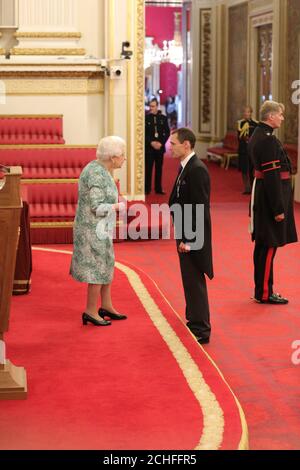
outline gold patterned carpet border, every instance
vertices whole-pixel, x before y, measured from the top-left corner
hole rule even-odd
[[[201,409],[203,416],[203,429],[195,450],[216,450],[221,447],[223,440],[225,423],[223,411],[215,395],[206,382],[198,366],[174,330],[166,319],[139,276],[133,269],[117,261],[115,267],[125,274],[129,282],[150,318],[168,347],[179,366],[185,378]],[[238,447],[239,450],[248,449],[248,440],[247,425],[242,408],[217,366],[205,351],[204,348],[201,348],[209,361],[213,364],[216,370],[224,382],[233,395],[239,411],[242,425],[242,437]],[[33,250],[65,254],[72,255],[72,251],[67,250],[33,247]],[[175,313],[177,317],[181,320],[168,301],[163,295],[157,285],[152,281],[164,299]]]

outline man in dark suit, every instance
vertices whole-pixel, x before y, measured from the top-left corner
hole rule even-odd
[[[162,188],[162,171],[164,154],[166,150],[165,146],[170,134],[167,117],[161,113],[158,108],[158,100],[155,98],[150,101],[150,114],[146,115],[145,122],[145,193],[148,194],[151,192],[151,188],[153,164],[155,163],[155,192],[158,194],[165,194]]]
[[[200,344],[208,343],[211,331],[209,307],[205,274],[212,280],[213,276],[211,236],[210,201],[210,178],[207,168],[196,155],[194,151],[196,139],[194,134],[190,129],[182,128],[172,132],[170,140],[172,155],[180,160],[179,172],[169,199],[169,204],[174,223],[177,248],[179,259],[186,303],[186,313],[187,325]],[[199,207],[203,209],[203,212],[199,211]]]
[[[254,300],[260,303],[277,304],[287,304],[289,300],[273,292],[273,261],[278,247],[297,241],[297,234],[295,224],[293,208],[293,194],[291,180],[291,163],[280,141],[273,135],[273,131],[281,126],[284,119],[284,105],[273,101],[265,101],[260,110],[261,120],[255,130],[249,142],[249,153],[253,162],[255,179],[253,185],[251,205],[251,227],[252,239],[255,243],[254,254],[254,275],[255,285]]]

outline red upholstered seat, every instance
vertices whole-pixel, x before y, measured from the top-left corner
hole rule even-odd
[[[28,147],[15,147],[0,147],[0,163],[9,166],[21,166],[23,170],[23,179],[67,179],[78,178],[84,166],[96,158],[96,147],[92,146],[83,147],[65,146],[58,147],[46,146],[41,148],[32,146]]]
[[[298,148],[297,144],[285,144],[284,147],[292,163],[293,172],[297,173],[298,157]]]
[[[209,147],[207,150],[207,154],[209,158],[213,156],[220,157],[222,161],[225,168],[228,168],[230,161],[232,157],[236,157],[238,153],[238,141],[236,132],[228,132],[219,146]]]
[[[72,243],[73,222],[75,217],[78,198],[78,183],[52,183],[30,184],[22,185],[25,193],[27,202],[29,203],[30,215],[31,239],[33,244],[40,243],[44,244],[55,243]]]
[[[30,217],[32,222],[39,221],[47,222],[51,221],[55,222],[68,221],[73,221],[75,216],[78,197],[78,183],[51,183],[49,184],[30,184],[26,185],[27,200],[30,206]]]
[[[66,142],[63,138],[63,127],[62,116],[0,116],[0,145],[41,144],[63,144]]]
[[[23,181],[22,185],[24,197],[29,202],[31,233],[32,243],[72,243],[72,228],[76,210],[78,195],[78,179],[82,170],[88,163],[96,158],[96,146],[50,146],[41,147],[31,146],[0,146],[0,163],[9,166],[21,166],[23,170]]]
[[[208,148],[206,152],[219,155],[223,156],[225,153],[237,153],[238,149],[238,143],[237,134],[234,132],[228,132],[222,142],[222,145]]]

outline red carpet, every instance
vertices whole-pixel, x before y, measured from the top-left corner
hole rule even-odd
[[[105,328],[81,325],[80,316],[85,295],[85,286],[72,281],[68,273],[71,255],[34,251],[33,289],[30,295],[13,299],[10,330],[6,337],[8,350],[7,355],[15,365],[23,365],[28,372],[28,400],[0,402],[0,449],[178,449],[211,448],[234,449],[247,444],[246,429],[242,429],[240,413],[235,400],[227,385],[198,344],[147,276],[130,270],[125,274],[126,267],[119,264],[113,288],[116,308],[129,314],[129,319]]]
[[[218,365],[238,398],[245,412],[249,432],[251,449],[300,449],[299,366],[292,364],[292,342],[299,339],[300,324],[299,269],[299,243],[279,249],[275,259],[275,289],[290,298],[290,303],[286,306],[259,305],[252,302],[253,288],[252,244],[247,231],[248,198],[241,195],[240,175],[234,168],[226,171],[214,163],[210,163],[209,168],[212,179],[212,208],[215,279],[208,283],[213,332],[211,343],[204,348]],[[82,331],[77,319],[84,292],[79,284],[74,287],[70,281],[62,291],[55,291],[56,301],[51,291],[45,304],[42,298],[33,298],[39,310],[33,315],[37,317],[45,315],[49,331],[44,331],[36,320],[33,333],[27,331],[32,325],[30,308],[25,306],[32,295],[39,296],[39,291],[33,291],[30,297],[14,299],[14,312],[11,331],[8,337],[9,355],[14,362],[26,366],[29,377],[30,395],[43,402],[31,407],[34,411],[32,420],[37,421],[43,405],[47,406],[50,398],[50,421],[55,417],[53,410],[63,408],[66,400],[59,400],[52,394],[55,386],[46,388],[32,372],[49,375],[53,362],[59,366],[63,361],[69,361],[74,375],[78,377],[78,368],[73,359],[77,346],[71,342],[66,352],[63,340],[64,335],[73,338],[73,330],[66,330],[66,311],[60,305],[66,306],[71,295],[74,301],[68,324],[76,325],[77,333]],[[178,262],[173,240],[116,244],[116,257],[120,261],[138,266],[155,281],[174,309],[183,316],[184,300]],[[142,414],[138,421],[138,433],[130,432],[122,421],[118,430],[112,420],[113,426],[98,426],[96,434],[106,446],[108,429],[113,429],[116,435],[108,437],[118,445],[120,435],[126,439],[129,433],[128,449],[134,447],[132,441],[139,433],[144,440],[141,423],[147,412],[139,406],[136,410]],[[169,192],[176,174],[177,161],[166,158],[164,167],[165,189]],[[46,267],[42,268],[42,278],[40,282],[45,292],[49,283],[56,282],[58,269],[67,269],[62,259],[53,273]],[[27,405],[5,402],[5,407],[17,420],[22,419]],[[43,352],[51,346],[53,351],[54,334],[59,335],[62,353],[58,358]],[[32,339],[19,344],[19,319]],[[67,427],[67,436],[75,437],[81,424],[72,411],[76,432],[72,430],[71,421]],[[119,337],[112,342],[119,344],[121,352],[125,350],[123,337],[118,332],[124,325],[112,325]],[[11,435],[10,444],[15,435],[21,443],[23,438],[31,442],[24,432],[16,427]],[[31,370],[28,360],[41,349],[41,361]],[[89,350],[99,351],[107,332],[101,331],[101,344],[96,339]],[[126,289],[122,289],[122,294],[115,292],[116,302],[118,306],[121,298],[127,299]],[[300,208],[296,204],[296,218],[299,233],[300,221]],[[139,341],[147,344],[152,340],[152,335],[147,334]],[[152,197],[154,202],[165,201],[167,196]],[[152,349],[151,359],[157,360],[156,350]],[[38,391],[46,389],[46,396],[40,397]],[[86,433],[87,423],[83,421],[82,429]],[[160,421],[167,427],[163,414]],[[108,336],[110,345],[112,339],[112,331]],[[58,367],[59,377],[64,376]],[[195,405],[196,417],[200,414]],[[70,390],[65,397],[75,393]],[[91,364],[98,363],[96,357]],[[35,263],[35,277],[38,267]],[[135,318],[133,329],[137,328]],[[106,361],[109,354],[104,352]],[[68,420],[68,411],[64,420]],[[122,449],[128,444],[127,439]]]
[[[237,170],[233,168],[226,171],[213,162],[208,164],[211,177],[212,187],[213,250],[214,254],[215,279],[208,283],[213,332],[211,343],[205,348],[219,366],[235,392],[245,412],[249,433],[249,449],[300,449],[299,365],[292,364],[292,342],[300,339],[300,327],[299,266],[300,248],[299,243],[280,248],[277,253],[274,264],[274,289],[290,299],[288,306],[272,306],[255,304],[251,299],[253,292],[253,268],[252,259],[253,245],[247,232],[248,220],[248,196],[241,195],[241,178]],[[176,310],[184,316],[184,299],[177,256],[172,241],[144,242],[138,251],[133,244],[117,246],[117,257],[141,267],[159,284],[161,289]],[[177,162],[166,157],[165,162],[165,187],[168,192],[176,175]],[[300,205],[296,203],[295,208],[298,233],[300,235]]]

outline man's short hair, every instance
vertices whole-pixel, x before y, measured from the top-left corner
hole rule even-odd
[[[265,101],[261,107],[260,112],[260,117],[261,121],[267,121],[269,117],[269,115],[273,113],[277,113],[281,111],[281,109],[283,113],[285,109],[285,106],[281,103],[280,103],[273,101]]]
[[[158,105],[158,101],[157,98],[153,98],[150,100],[150,104],[154,102],[157,104],[155,105]]]
[[[181,144],[185,141],[189,141],[192,149],[194,149],[196,141],[196,137],[192,130],[191,130],[188,128],[178,128],[180,129],[176,129],[171,132],[172,135],[177,134],[178,139]]]

